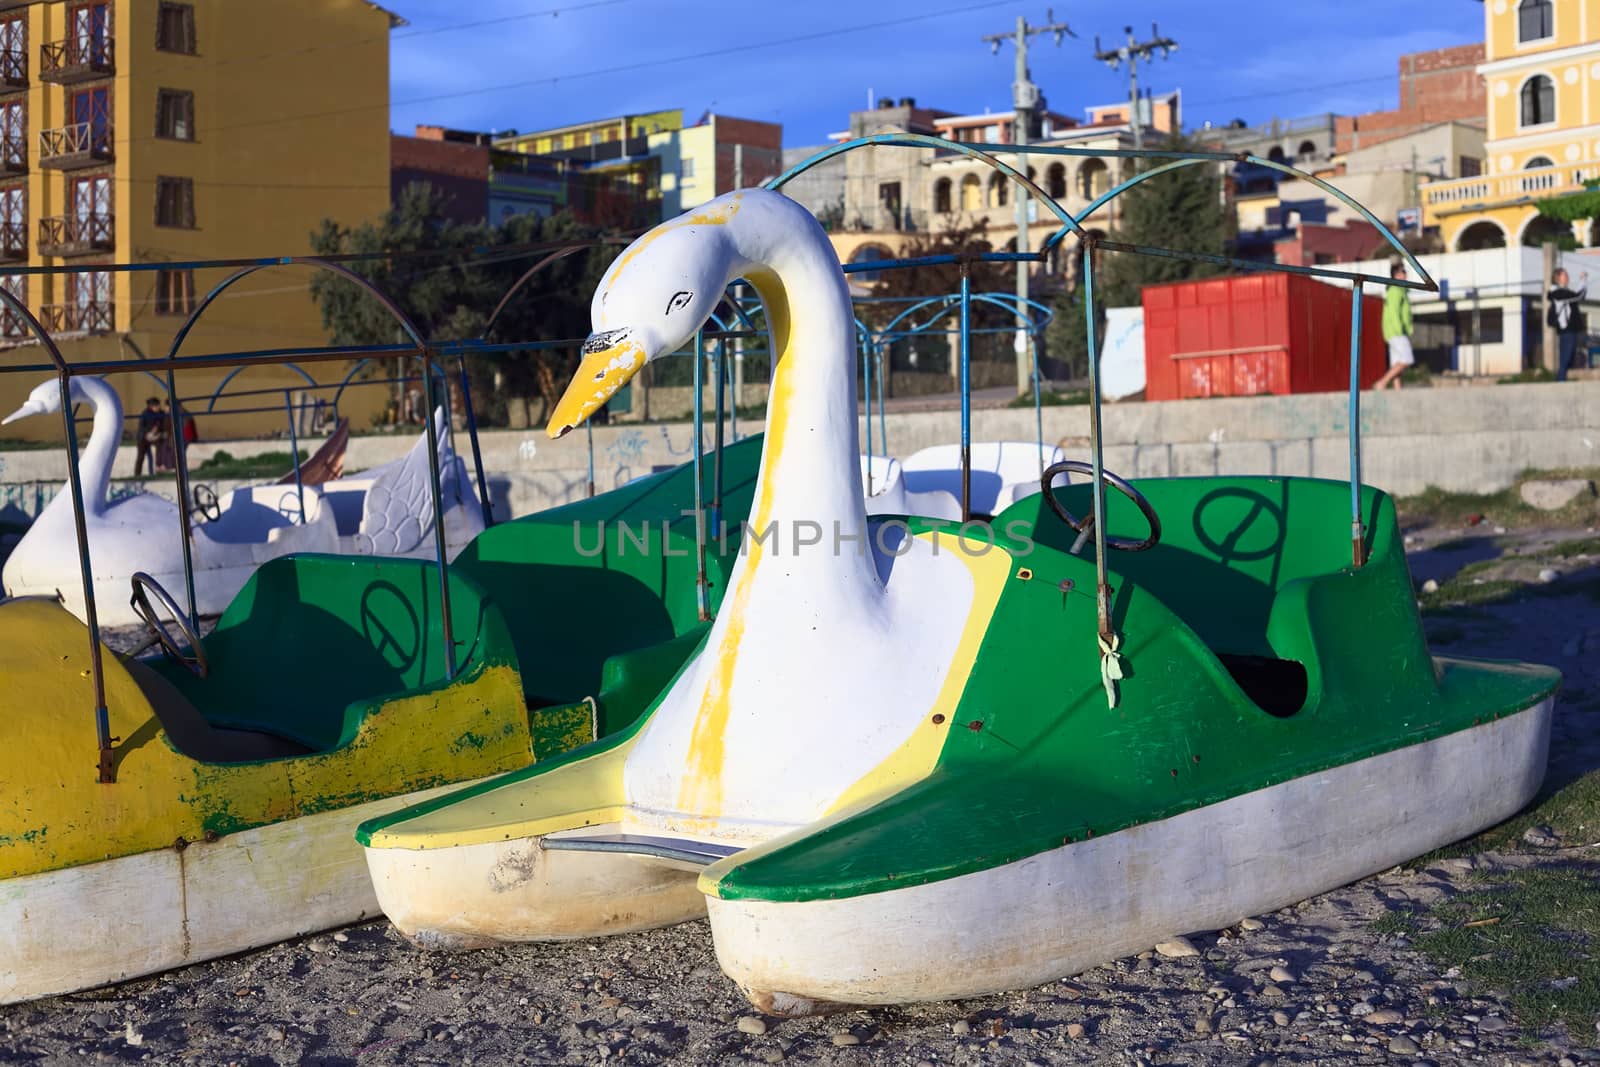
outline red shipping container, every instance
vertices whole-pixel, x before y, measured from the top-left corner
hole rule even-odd
[[[1341,391],[1349,388],[1350,323],[1352,306],[1350,291],[1300,274],[1258,273],[1149,286],[1142,291],[1147,395],[1148,400]],[[1363,297],[1360,385],[1368,389],[1388,367],[1381,331],[1382,295]]]

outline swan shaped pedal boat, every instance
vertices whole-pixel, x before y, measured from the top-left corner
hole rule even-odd
[[[433,564],[411,559],[299,555],[271,560],[255,572],[203,642],[167,634],[175,659],[121,659],[101,648],[114,783],[97,782],[89,635],[85,626],[51,598],[0,600],[0,713],[6,744],[0,751],[0,1004],[77,990],[211,958],[375,915],[378,908],[353,831],[360,821],[464,783],[547,759],[629,725],[693,649],[705,630],[698,617],[693,525],[681,516],[693,499],[691,475],[681,468],[577,504],[497,526],[480,535],[448,570],[457,668],[448,674],[442,647],[439,583]],[[748,504],[760,442],[729,447],[724,462],[728,506],[735,515]],[[732,557],[717,551],[708,560],[714,602]],[[561,618],[530,608],[545,596],[572,605]],[[602,625],[599,605],[626,607],[627,618]],[[626,544],[604,544],[611,525],[626,525]],[[188,668],[204,658],[204,677]]]
[[[615,262],[597,290],[584,360],[550,422],[553,436],[579,424],[644,363],[690,338],[730,280],[748,278],[764,299],[779,355],[749,530],[720,611],[702,643],[642,717],[622,732],[552,760],[365,823],[359,831],[382,908],[405,935],[430,947],[583,937],[673,923],[708,913],[720,965],[761,1010],[780,1014],[974,995],[1050,981],[1185,931],[1218,927],[1369,874],[1502,819],[1527,802],[1543,777],[1556,672],[1547,668],[1431,657],[1425,645],[1390,498],[1363,488],[1366,563],[1350,566],[1349,485],[1302,478],[1149,479],[1108,501],[1107,528],[1151,527],[1144,544],[1112,540],[1108,559],[1124,677],[1107,680],[1097,642],[1096,565],[1079,543],[1091,487],[1082,484],[1018,499],[985,532],[933,520],[868,521],[861,498],[849,295],[827,238],[807,211],[777,194],[747,189],[647,233]]]
[[[143,492],[112,501],[108,496],[112,468],[121,439],[123,416],[119,394],[101,378],[82,376],[71,379],[70,394],[74,403],[90,403],[94,412],[91,432],[80,457],[85,527],[95,570],[96,602],[103,625],[136,625],[142,620],[129,608],[126,592],[131,574],[143,570],[171,589],[183,587],[183,562],[177,505],[158,495]],[[248,489],[233,494],[215,524],[201,523],[193,529],[193,554],[197,606],[202,615],[217,615],[262,562],[294,552],[336,551],[339,536],[331,515],[314,515],[304,524],[258,502]],[[6,595],[58,597],[76,617],[86,618],[71,494],[63,488],[43,509],[5,561],[2,584]],[[0,425],[33,415],[60,414],[60,385],[53,379],[34,388],[24,406],[0,420]],[[284,496],[281,490],[261,495]]]

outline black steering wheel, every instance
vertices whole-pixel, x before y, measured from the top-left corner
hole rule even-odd
[[[193,623],[178,606],[170,594],[151,576],[144,572],[135,572],[131,577],[132,591],[130,605],[156,639],[166,656],[200,678],[206,678],[210,672],[206,652]],[[152,592],[188,644],[188,652],[183,649],[153,608],[149,596]]]
[[[192,487],[193,506],[191,510],[191,517],[198,515],[207,521],[215,521],[220,518],[220,505],[215,491],[209,485],[199,484]]]
[[[1162,531],[1161,524],[1150,502],[1124,478],[1102,468],[1101,474],[1105,481],[1133,502],[1146,519],[1150,532],[1143,540],[1106,536],[1105,541],[1108,548],[1125,551],[1143,551],[1158,545]],[[1064,508],[1053,493],[1052,483],[1056,476],[1067,473],[1077,473],[1093,478],[1093,466],[1081,461],[1063,461],[1046,468],[1041,477],[1042,494],[1050,507],[1068,526],[1080,534],[1078,545],[1074,545],[1074,552],[1093,533],[1094,518],[1092,512],[1080,519]]]

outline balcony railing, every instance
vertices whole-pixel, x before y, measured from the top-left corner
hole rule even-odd
[[[0,93],[27,88],[28,76],[27,51],[23,46],[18,45],[0,49]]]
[[[109,122],[86,122],[40,131],[40,166],[55,169],[74,169],[106,161],[112,158],[112,130]]]
[[[42,306],[42,324],[47,331],[56,332],[103,333],[112,331],[114,326],[114,304],[109,301],[93,301],[80,303],[46,304]]]
[[[1506,175],[1472,177],[1433,183],[1423,188],[1423,200],[1426,207],[1436,212],[1476,205],[1515,201],[1526,198],[1542,198],[1583,191],[1585,182],[1600,178],[1600,165],[1591,162],[1557,167],[1547,167],[1521,171]]]
[[[19,137],[13,138],[0,138],[0,176],[8,176],[24,174],[28,170],[26,147],[26,141]]]
[[[0,339],[9,341],[25,339],[30,336],[30,331],[24,319],[14,311],[7,309],[0,309]]]
[[[114,246],[114,218],[110,213],[43,217],[39,219],[37,245],[40,254],[48,256],[71,256],[112,250]]]
[[[28,256],[26,238],[26,229],[23,223],[19,221],[0,222],[0,262],[11,263],[26,261]]]
[[[44,43],[41,47],[41,60],[39,76],[42,80],[63,84],[71,84],[106,77],[114,73],[113,52],[113,41],[110,35],[90,36],[76,36],[63,40]]]

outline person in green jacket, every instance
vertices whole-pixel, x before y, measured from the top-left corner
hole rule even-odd
[[[1391,388],[1400,389],[1403,372],[1415,363],[1411,340],[1413,331],[1412,312],[1408,289],[1400,286],[1390,286],[1385,289],[1384,305],[1381,322],[1382,332],[1388,351],[1389,367],[1374,385],[1375,389]],[[1396,263],[1391,269],[1391,277],[1403,281],[1406,276],[1404,265]]]

